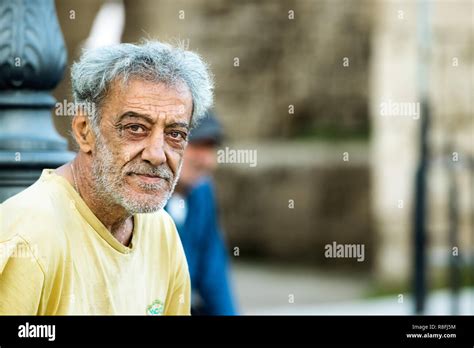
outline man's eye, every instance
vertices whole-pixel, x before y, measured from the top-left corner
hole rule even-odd
[[[133,133],[138,134],[140,134],[145,133],[146,131],[145,127],[141,126],[142,125],[138,125],[134,124],[136,125],[131,125],[127,127],[125,127]]]
[[[168,133],[173,139],[180,140],[186,140],[186,134],[182,132],[178,131],[172,131]]]

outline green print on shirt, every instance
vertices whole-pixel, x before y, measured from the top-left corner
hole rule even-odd
[[[164,310],[164,306],[163,302],[157,299],[158,300],[153,301],[147,308],[147,314],[150,315],[162,315]]]

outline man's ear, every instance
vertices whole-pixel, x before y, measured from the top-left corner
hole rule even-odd
[[[74,116],[72,123],[72,132],[77,143],[81,151],[85,153],[89,153],[92,151],[95,141],[93,132],[90,125],[90,121],[88,118],[88,116],[82,113],[79,113]]]

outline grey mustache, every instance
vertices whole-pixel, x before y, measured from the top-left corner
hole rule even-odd
[[[134,174],[143,175],[154,176],[162,178],[162,179],[171,180],[173,177],[172,171],[166,168],[159,167],[157,168],[152,168],[154,169],[149,168],[145,169],[141,168],[132,169],[128,171],[129,174],[133,173]]]

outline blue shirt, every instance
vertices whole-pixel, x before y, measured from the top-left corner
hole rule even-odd
[[[173,218],[176,216],[175,222],[181,239],[188,263],[191,281],[193,301],[192,306],[193,314],[212,315],[235,315],[236,311],[230,286],[229,275],[229,265],[227,252],[219,226],[214,192],[211,180],[208,178],[199,182],[183,199],[180,208],[184,210],[184,214],[177,211],[175,207],[170,210],[170,201],[165,208]]]

